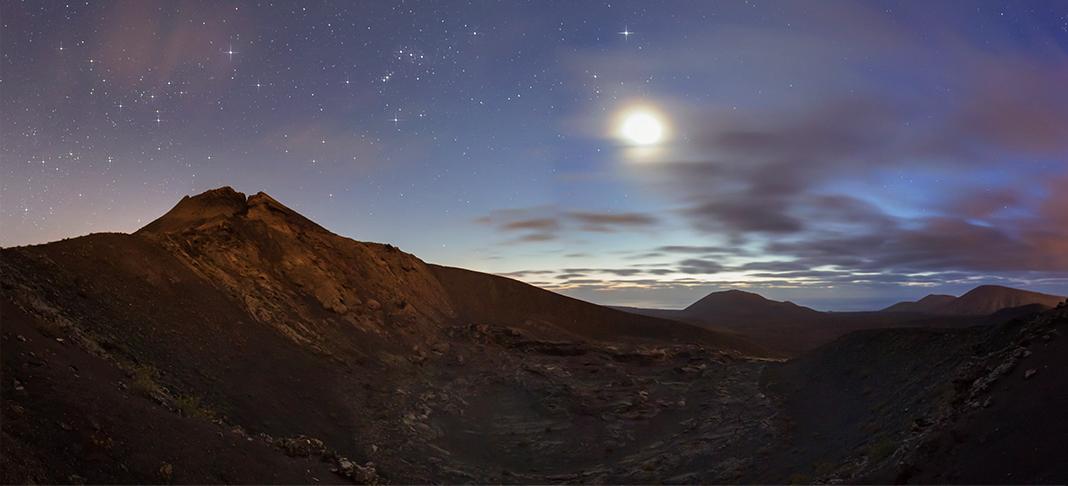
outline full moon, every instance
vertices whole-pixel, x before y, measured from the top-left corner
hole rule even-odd
[[[649,145],[654,144],[662,140],[664,133],[664,124],[654,113],[644,110],[637,110],[625,114],[619,129],[619,135],[625,140],[636,145]]]

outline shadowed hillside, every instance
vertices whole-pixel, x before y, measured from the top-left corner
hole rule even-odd
[[[462,269],[432,265],[432,270],[449,293],[464,319],[504,325],[522,326],[542,336],[565,337],[618,341],[643,339],[664,342],[699,343],[761,356],[767,352],[735,335],[711,331],[673,321],[640,316],[563,296],[514,280]]]
[[[1060,457],[1068,443],[1068,420],[1053,411],[1068,406],[1068,383],[1060,372],[1067,363],[1064,334],[1068,326],[1068,308],[1061,308],[1035,316],[995,325],[958,329],[890,329],[852,333],[785,365],[769,368],[764,376],[770,393],[783,400],[785,435],[768,457],[769,468],[753,477],[759,482],[789,476],[801,482],[839,480],[847,482],[984,483],[1059,483],[1068,477],[1068,467]]]

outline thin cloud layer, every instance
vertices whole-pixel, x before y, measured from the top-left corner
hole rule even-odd
[[[1004,283],[1020,285],[1063,285],[1068,279],[1068,94],[1068,47],[1038,31],[1001,37],[997,46],[968,36],[968,25],[932,25],[917,8],[915,23],[904,23],[867,4],[848,2],[821,11],[829,15],[805,15],[802,4],[782,3],[778,16],[805,21],[785,30],[777,23],[742,22],[718,28],[703,40],[708,49],[695,56],[691,44],[662,41],[647,56],[595,52],[574,54],[574,71],[585,80],[591,72],[624,82],[606,89],[612,100],[636,100],[660,107],[672,129],[671,137],[655,149],[621,147],[605,132],[603,116],[574,122],[584,132],[614,146],[618,171],[632,185],[670,208],[654,214],[661,226],[678,223],[692,233],[673,244],[636,246],[624,259],[671,272],[584,272],[581,284],[567,269],[559,272],[559,288],[577,295],[620,288],[668,289],[702,283],[764,287],[918,287]],[[652,216],[641,215],[630,228],[622,216],[606,229],[584,220],[579,229],[621,231],[652,224]],[[699,82],[701,97],[671,98],[672,88]],[[595,113],[616,111],[617,104],[604,104]],[[561,224],[556,234],[577,229]]]
[[[490,226],[502,233],[513,235],[512,242],[536,242],[557,240],[564,232],[582,232],[613,233],[618,231],[648,229],[659,224],[659,219],[651,215],[632,212],[563,211],[554,207],[535,207],[514,209],[496,210],[485,216],[476,219],[477,223]]]

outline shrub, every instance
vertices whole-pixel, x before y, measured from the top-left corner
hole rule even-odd
[[[889,457],[897,450],[897,443],[888,437],[883,437],[871,445],[868,451],[868,455],[872,460],[874,462],[879,462]]]
[[[138,364],[133,367],[132,372],[132,380],[131,387],[136,391],[150,397],[160,392],[160,387],[156,380],[158,376],[157,370],[153,366],[142,364]]]
[[[191,395],[185,395],[175,398],[175,406],[179,413],[181,415],[185,417],[209,417],[211,414],[201,405],[201,401],[199,397]]]

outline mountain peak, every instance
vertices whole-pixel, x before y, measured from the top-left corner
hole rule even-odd
[[[268,194],[260,191],[249,197],[227,185],[195,195],[183,197],[170,211],[137,231],[142,234],[157,234],[180,233],[191,230],[212,228],[237,218],[259,221],[273,227],[287,227],[291,226],[322,229],[321,227],[279,202]]]
[[[773,313],[800,313],[807,314],[816,312],[811,309],[797,305],[793,303],[770,300],[756,293],[735,289],[712,292],[684,309],[684,312],[706,315],[733,316],[750,316],[756,314]]]
[[[137,232],[150,234],[179,232],[201,226],[212,221],[223,220],[244,212],[246,208],[246,198],[244,194],[235,190],[228,185],[191,196],[184,196],[171,210],[142,228]]]
[[[240,196],[244,198],[244,194],[236,190],[231,186],[227,185],[212,189],[207,190],[195,196],[185,196],[193,198],[200,197],[223,196]]]
[[[951,309],[954,313],[963,314],[989,314],[1002,309],[1034,304],[1040,304],[1047,307],[1053,307],[1064,299],[1064,297],[1018,289],[997,285],[981,285],[962,295],[951,304]]]
[[[738,289],[728,289],[728,290],[716,292],[713,292],[713,294],[738,295],[754,296],[764,298],[764,297],[758,294],[753,292],[749,292]]]
[[[258,192],[248,198],[246,202],[248,219],[258,221],[277,229],[293,229],[298,228],[306,230],[312,230],[330,233],[326,229],[297,212],[286,206],[264,192]]]
[[[280,206],[284,206],[272,197],[266,193],[262,191],[248,197],[246,202],[250,205],[257,204],[272,204]]]
[[[744,291],[739,289],[728,289],[728,290],[713,292],[707,295],[705,298],[723,298],[740,299],[763,300],[769,300],[761,295],[753,292]]]
[[[985,284],[976,287],[960,296],[961,299],[971,296],[992,296],[1007,295],[1042,296],[1057,297],[1052,295],[999,285]]]
[[[757,305],[768,300],[758,294],[735,289],[728,290],[712,292],[703,297],[690,305],[684,310],[691,311],[703,311],[712,308],[719,309],[724,306],[749,305]]]
[[[211,207],[215,206],[232,207],[243,205],[246,200],[246,194],[237,191],[230,186],[225,186],[208,190],[196,195],[185,195],[179,202],[179,204],[195,204],[201,207]]]
[[[1029,292],[1031,291],[1022,290],[1000,285],[989,284],[985,284],[976,287],[964,294],[964,295],[976,293],[987,293],[1010,292]]]

